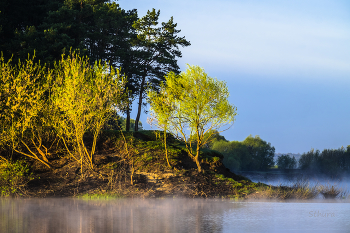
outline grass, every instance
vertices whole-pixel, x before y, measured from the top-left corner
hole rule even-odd
[[[89,194],[88,193],[81,195],[77,196],[78,199],[89,200],[109,200],[123,198],[121,195],[107,193],[93,194]]]
[[[314,198],[318,195],[318,191],[317,186],[310,186],[308,183],[304,182],[298,182],[296,183],[290,187],[281,185],[277,186],[267,185],[259,183],[256,193],[252,196],[255,197],[269,199],[283,199],[281,200],[290,199],[310,199]]]
[[[338,188],[336,184],[332,185],[328,183],[327,185],[323,185],[319,186],[319,193],[321,193],[322,194],[324,198],[329,199],[333,199],[338,197],[339,198],[346,198],[348,195],[348,191],[343,189],[344,188]]]
[[[252,197],[258,198],[275,199],[284,199],[282,200],[291,199],[311,199],[315,198],[321,194],[325,198],[329,199],[342,198],[346,198],[349,192],[341,188],[338,188],[336,184],[334,185],[322,185],[316,184],[312,185],[306,180],[299,180],[293,184],[288,186],[281,184],[277,186],[267,185],[259,183],[256,193]]]

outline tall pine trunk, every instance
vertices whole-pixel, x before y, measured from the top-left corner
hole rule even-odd
[[[130,103],[128,103],[127,109],[126,112],[126,116],[127,114],[126,119],[126,131],[129,132],[130,130]]]
[[[138,131],[138,126],[140,118],[142,107],[142,103],[144,88],[145,83],[146,75],[144,75],[143,74],[142,79],[139,95],[138,109],[137,116],[135,120],[135,131]]]

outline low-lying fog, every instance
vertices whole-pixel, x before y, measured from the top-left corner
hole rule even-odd
[[[243,175],[248,178],[254,182],[259,182],[267,184],[276,186],[280,185],[287,186],[293,186],[294,184],[301,183],[311,186],[320,185],[331,187],[332,185],[336,188],[340,189],[345,192],[349,195],[350,193],[350,176],[344,176],[335,178],[331,178],[320,174],[307,175],[303,174],[279,174],[259,172],[240,172],[239,174]]]
[[[122,199],[104,201],[84,200],[69,198],[58,198],[54,199],[0,199],[0,233],[20,233],[24,232],[47,233],[79,233],[144,232],[160,233],[183,232],[268,232],[350,232],[350,199],[324,200],[317,200],[301,202],[267,202],[259,201],[237,202],[228,200],[214,199]]]

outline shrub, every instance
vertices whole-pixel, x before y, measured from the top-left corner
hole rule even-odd
[[[30,180],[35,179],[32,177],[32,173],[29,173],[29,168],[26,162],[22,160],[18,160],[18,161],[12,163],[12,162],[5,160],[1,160],[0,169],[1,167],[0,174],[0,196],[11,196],[22,195],[23,191],[23,189],[22,189]]]

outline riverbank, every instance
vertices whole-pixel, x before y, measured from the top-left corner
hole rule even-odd
[[[3,188],[2,196],[40,197],[39,198],[56,197],[105,196],[143,198],[158,198],[175,197],[198,198],[250,198],[257,199],[261,198],[268,199],[307,199],[316,197],[320,190],[316,187],[310,187],[305,184],[300,184],[293,187],[279,186],[269,186],[262,183],[254,183],[247,178],[230,172],[222,163],[223,156],[217,152],[205,149],[201,153],[201,162],[204,172],[199,174],[195,163],[188,156],[182,143],[169,135],[167,144],[168,158],[171,167],[168,166],[163,142],[160,139],[160,131],[147,131],[124,133],[113,131],[105,131],[100,137],[97,145],[93,168],[86,165],[82,166],[80,161],[75,160],[71,155],[62,153],[53,154],[49,157],[51,168],[49,168],[39,161],[18,156],[17,161],[24,161],[28,166],[28,171],[20,179],[13,177],[7,177],[7,183],[1,187],[9,186],[6,193]],[[16,183],[9,183],[8,180],[14,180],[18,179]]]

